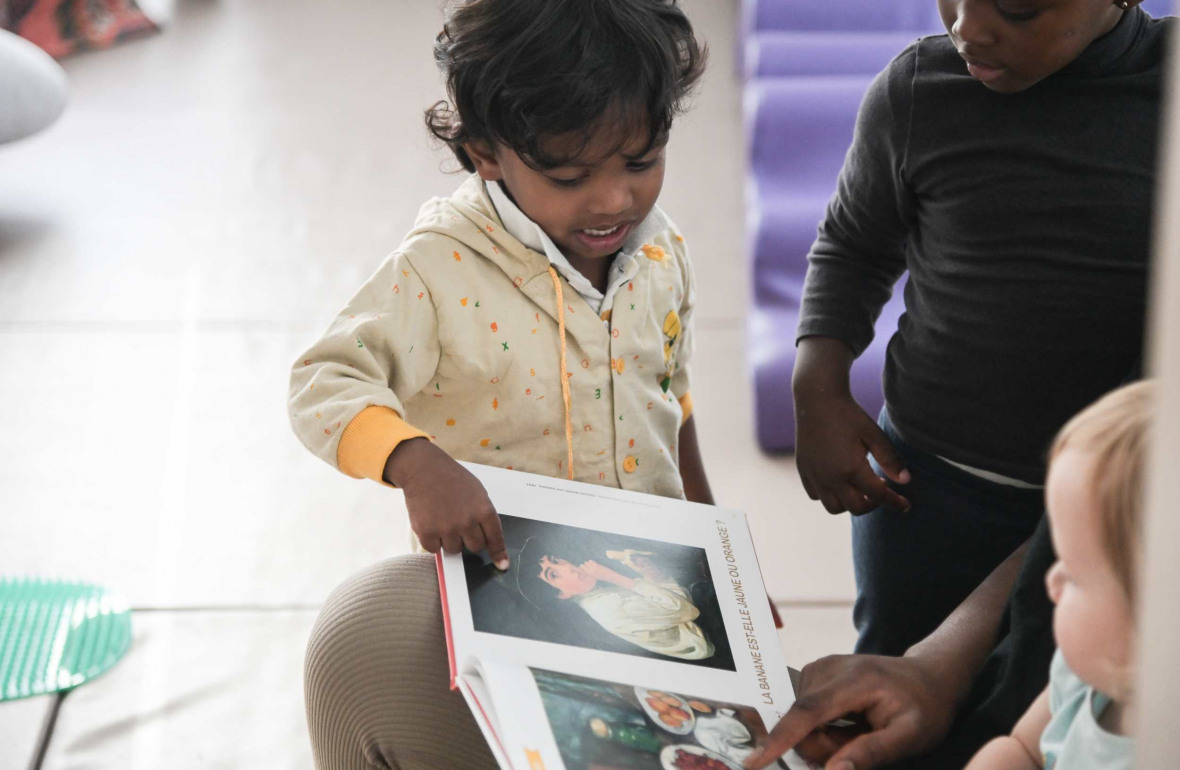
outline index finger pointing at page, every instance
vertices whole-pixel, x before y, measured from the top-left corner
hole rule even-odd
[[[793,748],[816,729],[858,708],[852,699],[829,687],[803,697],[796,701],[773,729],[763,745],[745,761],[744,767],[750,770],[758,770],[764,767]]]
[[[503,571],[509,569],[510,563],[499,517],[494,511],[490,516],[481,521],[480,525],[485,537],[487,550],[493,562],[499,570]]]

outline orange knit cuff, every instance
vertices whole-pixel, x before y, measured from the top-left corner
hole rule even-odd
[[[682,411],[682,420],[681,425],[687,422],[690,417],[692,416],[694,407],[691,392],[687,392],[678,398]]]
[[[393,450],[403,441],[418,437],[429,438],[429,435],[407,423],[391,408],[383,406],[369,406],[356,415],[341,435],[337,453],[337,465],[342,472],[355,478],[366,478],[382,483],[385,464]]]

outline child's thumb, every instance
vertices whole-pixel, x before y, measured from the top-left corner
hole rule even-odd
[[[907,469],[903,458],[884,433],[877,425],[873,424],[866,442],[870,452],[889,479],[899,484],[908,484],[911,480],[911,475]]]

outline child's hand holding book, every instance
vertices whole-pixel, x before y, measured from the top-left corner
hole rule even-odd
[[[498,515],[483,486],[477,478],[428,439],[414,438],[400,443],[387,460],[383,475],[385,480],[403,489],[412,530],[428,552],[458,553],[465,549],[474,553],[486,549],[498,568],[504,571],[510,565]]]

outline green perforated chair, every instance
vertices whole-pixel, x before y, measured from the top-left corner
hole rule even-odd
[[[103,587],[82,583],[45,580],[34,578],[0,578],[0,701],[69,691],[109,670],[129,649],[132,637],[130,611],[125,601]]]

